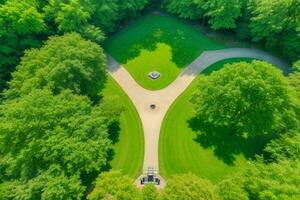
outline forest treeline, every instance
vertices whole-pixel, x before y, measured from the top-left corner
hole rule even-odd
[[[201,24],[207,24],[214,30],[228,30],[236,33],[237,37],[243,40],[248,40],[264,44],[269,48],[280,53],[289,60],[293,62],[300,58],[300,27],[299,22],[300,2],[297,0],[280,0],[276,1],[258,0],[228,0],[224,1],[214,0],[197,0],[193,1],[187,0],[109,0],[34,0],[26,0],[22,1],[12,0],[1,0],[0,15],[0,88],[2,91],[10,77],[10,73],[14,70],[25,50],[29,48],[40,47],[42,42],[46,40],[50,35],[61,34],[74,31],[79,33],[85,38],[100,44],[105,39],[105,35],[109,34],[114,31],[120,21],[139,14],[143,11],[155,8],[160,8],[170,13],[175,14],[182,18],[193,20]]]

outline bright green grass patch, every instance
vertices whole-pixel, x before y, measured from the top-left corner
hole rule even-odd
[[[118,61],[123,64],[140,85],[148,89],[155,90],[164,88],[173,81],[183,68],[187,66],[199,56],[203,51],[210,50],[223,49],[224,47],[210,40],[194,27],[186,22],[172,16],[166,15],[160,15],[148,14],[150,15],[143,16],[132,22],[112,36],[107,39],[104,45],[106,51]],[[161,78],[154,81],[148,80],[147,74],[153,69],[163,74]]]
[[[126,67],[136,81],[137,79],[143,87],[147,89],[160,89],[170,84],[177,76],[181,70],[176,64],[172,62],[172,51],[171,47],[163,43],[158,43],[156,47],[155,51],[149,51],[145,49],[141,50],[141,52],[139,56],[131,60],[125,64]],[[152,80],[148,78],[147,74],[153,71],[157,71],[161,74],[160,78],[156,80]]]
[[[118,99],[120,103],[124,106],[124,110],[120,117],[120,122],[119,127],[114,128],[114,132],[117,134],[113,137],[114,143],[114,153],[113,158],[110,163],[112,169],[119,170],[133,178],[137,178],[142,172],[142,168],[144,155],[144,139],[142,125],[140,119],[136,110],[134,106],[126,94],[122,90],[118,84],[110,77],[109,77],[105,88],[102,93],[104,98],[113,97]]]
[[[237,140],[231,136],[223,137],[201,137],[196,129],[197,129],[197,124],[192,120],[195,115],[193,105],[189,102],[196,88],[198,82],[197,78],[179,98],[173,104],[167,113],[163,123],[160,135],[159,148],[159,164],[160,172],[163,177],[168,179],[172,175],[177,174],[191,172],[203,178],[209,179],[213,182],[217,182],[235,173],[247,165],[247,159],[253,158],[256,153],[261,151],[267,138],[258,137],[247,141]],[[239,61],[250,61],[253,59],[229,59],[216,63],[202,73],[207,75],[214,71],[219,69],[226,63],[231,63]]]

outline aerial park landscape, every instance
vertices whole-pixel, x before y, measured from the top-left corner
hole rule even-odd
[[[296,0],[283,0],[272,2],[266,0],[190,1],[159,0],[123,1],[68,0],[32,1],[0,0],[0,88],[0,199],[166,199],[241,200],[300,199],[300,139],[299,135],[300,103],[300,25],[300,3]]]

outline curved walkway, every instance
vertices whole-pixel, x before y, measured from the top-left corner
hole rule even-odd
[[[113,57],[108,56],[108,70],[112,77],[114,78],[127,94],[135,106],[140,116],[143,125],[145,145],[143,169],[144,171],[149,167],[154,167],[157,171],[159,167],[158,162],[158,147],[160,130],[162,122],[167,111],[171,105],[175,100],[189,85],[197,76],[202,71],[211,65],[219,61],[230,58],[242,58],[247,57],[267,61],[280,68],[286,75],[288,72],[288,63],[285,62],[265,52],[257,50],[240,48],[211,51],[205,51],[200,56],[181,72],[179,76],[175,80],[175,81],[165,88],[160,90],[154,91],[146,90],[136,83],[127,70],[112,58]],[[154,104],[156,105],[156,109],[151,109],[149,105]],[[164,180],[160,186],[164,187]]]

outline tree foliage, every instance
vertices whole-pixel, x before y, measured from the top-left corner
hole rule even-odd
[[[224,1],[214,0],[207,0],[203,7],[205,11],[206,9],[206,13],[205,15],[209,17],[209,21],[208,21],[211,26],[211,28],[215,30],[222,29],[231,29],[236,28],[236,19],[241,16],[241,5],[240,0],[228,0]]]
[[[219,194],[222,198],[222,200],[249,200],[247,192],[243,190],[244,189],[239,185],[241,180],[237,178],[240,178],[241,177],[236,176],[234,179],[227,179],[223,181],[217,185],[217,190]]]
[[[64,172],[63,172],[58,165],[54,165],[44,172],[40,173],[36,178],[31,179],[27,182],[21,181],[16,181],[10,182],[7,188],[10,192],[3,193],[6,200],[7,199],[41,199],[45,200],[70,199],[81,199],[85,188],[82,186],[78,175],[71,175],[70,177],[66,176]]]
[[[217,196],[213,186],[209,181],[199,178],[194,175],[190,174],[185,174],[183,175],[178,175],[173,177],[173,178],[168,180],[167,184],[162,193],[162,199],[165,200],[175,200],[173,199],[180,200],[188,199],[207,200],[216,200],[220,198]]]
[[[36,6],[35,1],[24,0],[24,1],[11,0],[7,0],[4,4],[0,4],[0,68],[0,92],[4,89],[6,82],[10,77],[10,73],[13,71],[14,67],[19,61],[19,57],[21,56],[24,49],[34,47],[38,47],[40,43],[38,35],[46,31],[46,26],[44,20],[44,15],[38,11],[37,4]]]
[[[284,131],[296,126],[298,114],[297,110],[299,105],[297,104],[286,79],[278,69],[267,63],[259,61],[254,61],[251,63],[244,62],[226,65],[223,69],[213,73],[209,76],[202,76],[199,82],[198,90],[194,95],[192,101],[195,106],[196,114],[200,120],[216,127],[226,127],[230,129],[232,133],[250,136],[271,133],[275,130],[278,131]]]
[[[227,1],[211,0],[204,1],[202,0],[192,0],[194,1],[186,0],[179,1],[175,0],[165,0],[164,5],[167,11],[178,15],[183,18],[190,19],[199,19],[207,17],[210,19],[208,21],[212,28],[216,30],[221,29],[231,29],[236,27],[236,20],[241,14],[241,0],[225,0]]]
[[[252,163],[247,168],[242,174],[233,179],[229,180],[229,185],[235,185],[234,190],[228,189],[228,182],[222,182],[219,191],[220,195],[226,193],[225,200],[231,200],[230,196],[234,197],[238,191],[245,197],[243,199],[267,200],[272,199],[280,200],[295,199],[295,200],[300,198],[299,181],[300,183],[300,161],[294,161],[284,160],[277,163],[266,164],[262,162],[258,162]],[[243,195],[247,193],[247,196]]]
[[[82,26],[86,24],[90,18],[90,13],[80,4],[79,0],[73,0],[69,2],[71,3],[65,4],[67,3],[61,3],[60,5],[60,9],[56,14],[55,22],[58,24],[58,29],[62,32],[67,32],[74,31],[78,30]]]
[[[158,200],[159,198],[159,194],[154,184],[146,184],[142,189],[142,200]]]
[[[292,68],[293,72],[299,72],[300,74],[300,60],[294,63]]]
[[[300,27],[299,23],[300,17],[300,1],[296,0],[279,0],[275,1],[261,0],[255,1],[250,1],[249,5],[249,9],[251,12],[251,22],[249,26],[251,29],[251,33],[254,41],[266,41],[267,46],[275,48],[283,49],[282,53],[290,59],[293,60],[299,58],[300,50]]]
[[[177,1],[173,0],[165,0],[164,3],[165,6],[167,11],[174,14],[177,14],[179,17],[187,19],[193,19],[193,20],[201,18],[204,16],[204,11],[202,8],[203,2],[204,4],[203,0],[194,0],[196,1],[186,0]]]
[[[145,8],[148,3],[149,3],[149,0],[118,0],[119,10],[120,13],[119,14],[121,18],[123,18],[129,16],[134,16],[140,11],[144,8]]]
[[[299,161],[282,161],[278,163],[274,163],[267,165],[260,163],[256,163],[249,167],[245,174],[245,181],[244,183],[245,189],[249,195],[250,199],[296,199],[300,199],[299,181],[300,183],[300,165]]]
[[[300,158],[300,135],[299,130],[294,130],[296,131],[291,131],[285,134],[281,137],[277,139],[273,140],[265,147],[265,151],[270,155],[271,161],[275,161],[284,159],[288,159],[295,160]]]
[[[92,192],[88,195],[88,200],[109,199],[117,200],[119,199],[126,200],[130,200],[139,199],[140,197],[136,187],[133,183],[132,179],[126,176],[123,176],[120,172],[116,171],[112,171],[108,172],[105,172],[100,174],[95,183],[95,187]]]
[[[41,195],[42,199],[57,199],[58,196],[71,198],[73,195],[77,198],[81,197],[84,189],[79,178],[81,175],[98,172],[107,164],[108,153],[112,148],[111,142],[108,138],[108,133],[107,116],[104,116],[102,105],[93,107],[91,102],[87,97],[77,96],[68,91],[64,91],[55,97],[49,90],[34,90],[27,95],[11,100],[5,101],[0,107],[0,149],[1,155],[0,160],[1,182],[7,180],[14,180],[18,182],[13,185],[14,195],[21,195],[20,199],[32,199],[32,195]]]
[[[118,0],[102,0],[98,1],[94,0],[96,6],[95,7],[96,9],[92,18],[93,19],[93,23],[100,27],[107,32],[111,32],[115,29],[116,23],[116,21],[120,18],[119,15],[119,11]]]
[[[13,98],[28,94],[31,90],[35,89],[50,88],[56,95],[67,88],[78,94],[87,95],[92,98],[96,98],[103,87],[106,79],[106,60],[102,48],[95,44],[81,38],[78,34],[71,33],[60,37],[51,37],[41,49],[35,49],[27,51],[16,71],[13,75],[13,79],[9,82],[10,89],[6,91],[7,98]]]
[[[299,127],[300,129],[300,125],[298,122],[298,126],[294,129],[290,130],[279,138],[273,140],[266,146],[265,151],[270,159],[268,160],[275,161],[276,161],[284,159],[288,159],[295,160],[300,158],[300,134]],[[290,73],[288,77],[289,83],[294,90],[295,92],[296,100],[300,106],[300,74],[295,68],[294,73]],[[296,112],[300,114],[300,110],[298,105],[298,109]]]
[[[135,16],[148,5],[149,0],[51,0],[47,1],[37,0],[26,0],[22,1],[12,0],[5,0],[0,5],[0,92],[4,89],[7,81],[11,78],[10,73],[14,71],[19,62],[19,58],[22,56],[25,49],[40,47],[43,40],[50,36],[58,33],[61,34],[71,32],[76,32],[86,39],[99,43],[103,42],[105,38],[104,33],[110,33],[115,29],[117,22],[127,17]]]

